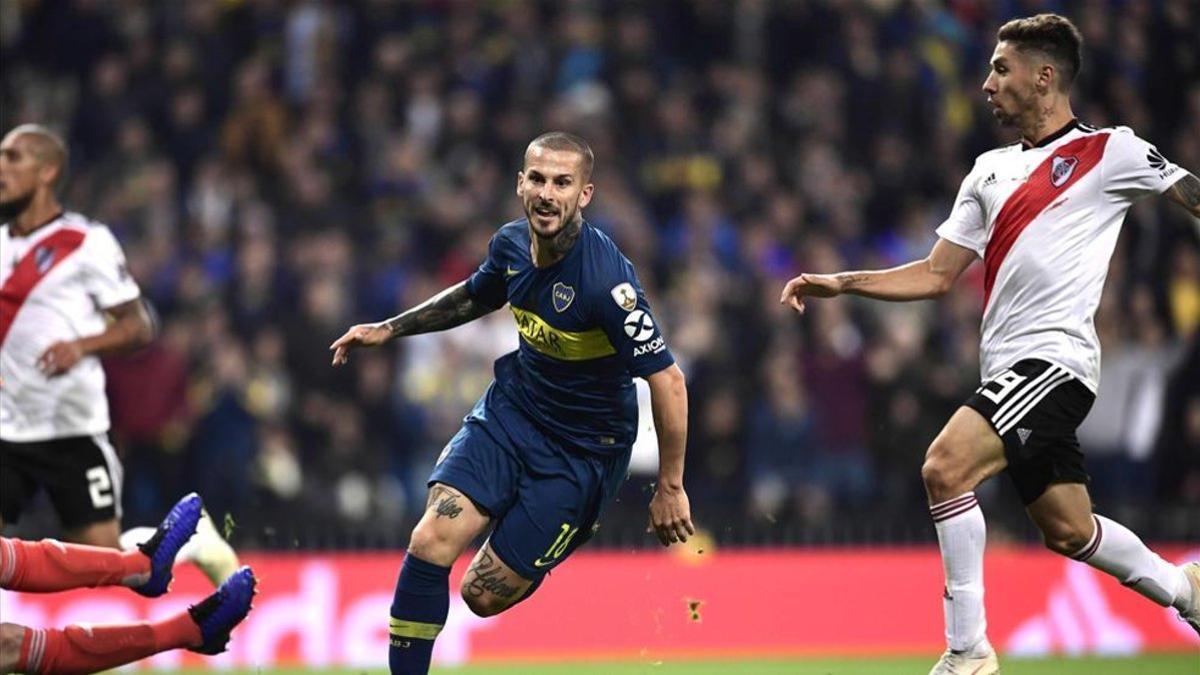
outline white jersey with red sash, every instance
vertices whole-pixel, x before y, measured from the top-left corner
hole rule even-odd
[[[1040,358],[1062,367],[1095,392],[1099,384],[1100,346],[1093,321],[1121,225],[1130,206],[1144,196],[1161,193],[1187,174],[1126,127],[1096,129],[1074,122],[1035,146],[1012,145],[981,154],[961,186],[952,213],[936,231],[940,237],[975,251],[985,262],[984,314],[982,319],[981,374],[985,382],[1022,359]]]
[[[0,439],[12,442],[29,442],[105,433],[110,425],[103,370],[98,357],[85,357],[69,371],[57,377],[46,377],[37,367],[37,359],[53,343],[102,333],[107,323],[102,311],[140,297],[138,287],[129,274],[121,248],[109,229],[75,213],[65,213],[24,237],[16,235],[9,224],[0,226],[0,379]]]

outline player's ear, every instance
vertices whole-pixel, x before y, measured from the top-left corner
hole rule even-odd
[[[523,197],[523,170],[519,170],[517,173],[516,184],[516,192],[518,197]]]
[[[1044,62],[1039,65],[1037,71],[1036,80],[1035,80],[1038,91],[1043,94],[1048,92],[1054,87],[1054,83],[1056,71],[1054,65],[1048,62]]]
[[[594,184],[588,182],[582,189],[578,208],[582,209],[587,206],[590,202],[594,193]]]
[[[62,167],[54,164],[47,163],[43,163],[38,171],[39,179],[53,188],[57,183],[62,173]]]

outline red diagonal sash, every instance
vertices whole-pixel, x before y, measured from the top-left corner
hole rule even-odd
[[[15,266],[11,275],[0,288],[0,347],[4,343],[17,313],[34,288],[50,271],[81,246],[85,237],[85,233],[72,229],[63,229],[47,236],[29,250],[26,254]]]
[[[999,268],[1019,236],[1050,204],[1095,167],[1101,160],[1109,135],[1105,133],[1086,136],[1062,145],[1054,150],[1052,154],[1033,171],[1025,182],[1006,201],[996,219],[992,235],[985,250],[984,306],[986,310]],[[1058,176],[1059,185],[1055,186],[1054,163],[1055,158],[1069,163],[1074,161],[1075,165],[1065,180]]]

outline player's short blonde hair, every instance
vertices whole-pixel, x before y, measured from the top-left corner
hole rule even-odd
[[[67,173],[69,157],[67,147],[61,136],[47,127],[39,124],[32,123],[20,124],[8,132],[5,137],[27,136],[33,138],[32,151],[40,163],[53,166],[59,170],[53,185],[57,188],[63,184]]]
[[[574,152],[582,156],[582,169],[583,179],[585,183],[590,177],[595,163],[594,154],[588,142],[580,136],[565,131],[552,131],[540,135],[531,142],[527,148],[526,155],[535,147],[541,147],[549,150]]]

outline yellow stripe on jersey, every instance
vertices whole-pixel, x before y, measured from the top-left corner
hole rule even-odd
[[[581,332],[571,332],[555,328],[535,313],[510,305],[515,318],[518,330],[524,341],[537,351],[554,358],[571,361],[592,360],[616,354],[616,350],[600,327]]]
[[[392,636],[424,640],[435,640],[443,627],[441,624],[426,623],[390,618],[389,625],[389,631]]]

